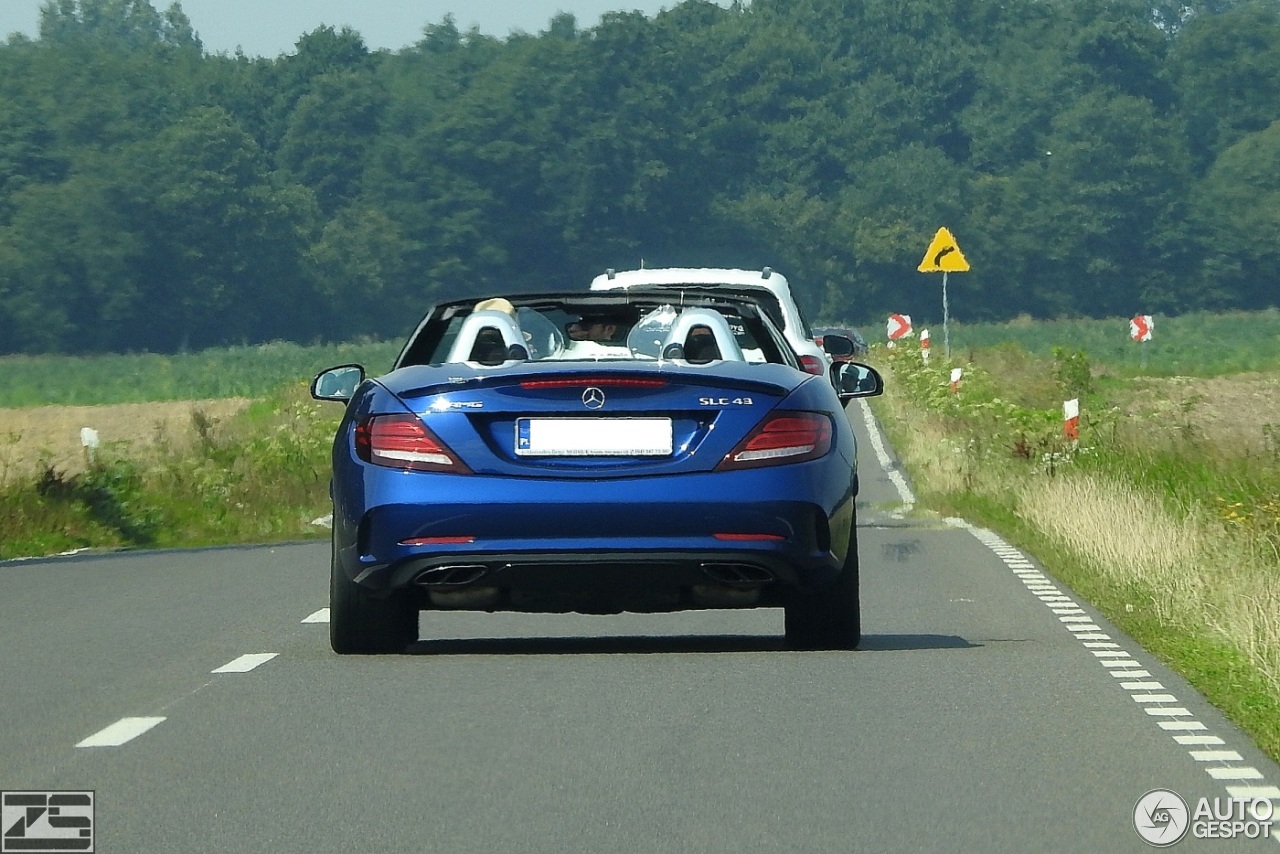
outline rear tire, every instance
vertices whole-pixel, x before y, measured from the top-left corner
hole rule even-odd
[[[334,548],[331,569],[330,605],[330,640],[333,651],[340,654],[376,654],[401,652],[418,638],[418,611],[411,599],[400,591],[382,599],[374,598],[363,588],[349,579],[341,567]]]
[[[851,524],[849,548],[839,578],[831,586],[812,593],[798,593],[790,603],[785,605],[785,633],[788,644],[793,648],[812,650],[816,649],[847,650],[856,649],[861,640],[859,570],[856,519]]]

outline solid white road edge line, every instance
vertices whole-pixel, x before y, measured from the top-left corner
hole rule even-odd
[[[965,529],[996,555],[1052,611],[1060,602],[1048,601],[1051,595],[1060,593],[1038,570],[1031,560],[992,531],[976,527],[963,519],[947,518],[944,522],[950,526]],[[891,516],[899,519],[912,510],[916,500],[901,472],[894,466],[866,399],[858,399],[861,414],[879,464],[899,493],[903,506]],[[1207,726],[1197,720],[1159,720],[1157,724],[1183,746],[1221,745],[1225,743],[1221,738],[1207,733]],[[1082,624],[1077,617],[1058,616],[1064,627],[1080,641],[1111,641],[1087,616]],[[1120,669],[1119,664],[1126,668],[1141,667],[1134,661],[1118,662],[1111,654],[1097,659],[1114,677],[1150,680],[1151,674],[1143,669]],[[1225,786],[1230,796],[1270,799],[1273,803],[1280,802],[1280,787],[1265,785],[1249,786]],[[1262,773],[1246,765],[1231,768],[1215,767],[1206,769],[1215,780],[1263,780]],[[1148,715],[1179,718],[1192,715],[1188,710],[1176,707],[1177,699],[1172,695],[1161,695],[1160,705],[1173,705],[1173,709],[1142,708]],[[1120,682],[1122,689],[1133,692],[1165,688],[1160,683],[1151,681]],[[1153,702],[1146,696],[1134,697],[1137,702]],[[1280,843],[1280,834],[1270,836],[1273,841]],[[1200,751],[1188,751],[1194,759]],[[1200,730],[1203,734],[1189,734]]]
[[[1173,693],[1152,694],[1143,692],[1168,689],[1157,681],[1150,681],[1150,673],[1134,660],[1116,644],[1107,644],[1113,651],[1101,653],[1096,649],[1088,650],[1114,677],[1145,678],[1149,681],[1131,681],[1119,683],[1152,719],[1156,719],[1160,729],[1172,735],[1176,742],[1187,748],[1224,745],[1224,740],[1209,733],[1206,725],[1195,719],[1193,713],[1180,705]],[[944,521],[950,526],[965,529],[996,555],[1059,620],[1067,630],[1083,641],[1111,641],[1110,637],[1090,622],[1088,628],[1097,634],[1081,634],[1080,617],[1059,615],[1061,605],[1038,592],[1045,589],[1049,581],[1039,573],[1028,573],[1027,568],[1033,566],[1027,558],[993,532],[972,525],[963,519],[948,518]],[[1212,763],[1243,763],[1243,758],[1237,752],[1229,750],[1208,751],[1188,749],[1190,757],[1201,763],[1210,777],[1222,783],[1230,782],[1257,781],[1253,786],[1229,785],[1224,787],[1231,797],[1260,798],[1280,803],[1280,787],[1267,785],[1263,774],[1251,766],[1240,764],[1207,764]],[[1272,840],[1280,843],[1280,835],[1272,835]],[[1083,643],[1087,649],[1098,645],[1093,643]]]
[[[894,516],[900,518],[913,509],[916,500],[901,472],[894,467],[886,448],[880,431],[865,399],[858,399],[857,402],[873,448],[881,468],[887,475],[899,493],[903,506]]]

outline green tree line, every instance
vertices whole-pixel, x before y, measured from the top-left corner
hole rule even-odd
[[[610,12],[592,29],[561,13],[542,32],[497,38],[459,30],[451,17],[424,26],[417,44],[399,51],[370,51],[357,31],[322,27],[300,36],[293,51],[271,59],[207,52],[178,2],[160,12],[145,0],[45,0],[36,39],[14,34],[0,45],[0,353],[168,351],[275,340],[318,341],[403,335],[433,300],[499,291],[580,288],[605,267],[680,265],[772,266],[787,273],[810,315],[868,324],[890,311],[933,311],[938,279],[915,271],[934,231],[944,224],[955,234],[974,270],[951,280],[957,317],[970,320],[1263,308],[1276,303],[1280,223],[1280,1],[1269,0],[979,0],[951,5],[921,0],[745,0],[729,6],[685,0],[656,15]]]

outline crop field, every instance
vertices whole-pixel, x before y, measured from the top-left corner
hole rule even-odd
[[[37,477],[46,466],[68,474],[80,473],[89,465],[91,451],[82,445],[81,430],[87,428],[95,431],[100,442],[112,453],[143,459],[153,456],[160,448],[180,452],[190,448],[198,438],[197,419],[204,418],[216,425],[245,411],[252,401],[247,398],[232,397],[197,401],[161,401],[146,403],[125,403],[88,406],[42,406],[0,410],[0,484]]]
[[[181,547],[306,539],[328,535],[315,521],[327,513],[328,452],[342,407],[311,401],[306,388],[316,372],[335,364],[362,363],[375,374],[388,368],[400,345],[362,342],[310,347],[283,343],[164,356],[154,354],[112,355],[93,358],[50,356],[0,358],[6,381],[0,388],[0,559],[44,555],[85,548]],[[81,443],[81,430],[96,430],[100,445],[90,453]]]
[[[1250,313],[1199,313],[1169,317],[1155,315],[1151,341],[1136,342],[1129,338],[1129,318],[1040,321],[1025,318],[1004,323],[973,324],[952,322],[950,328],[953,360],[964,362],[970,353],[994,347],[1016,347],[1032,355],[1050,356],[1055,347],[1066,347],[1087,353],[1096,370],[1116,376],[1206,377],[1280,369],[1280,310]],[[941,353],[943,340],[941,321],[925,324],[916,318],[915,330],[930,326],[933,351]]]
[[[206,400],[218,398],[257,398],[272,394],[282,386],[309,378],[325,368],[344,363],[362,363],[374,374],[387,370],[400,350],[400,343],[372,342],[310,346],[278,342],[258,346],[217,349],[172,355],[150,354],[113,354],[94,357],[78,357],[54,355],[0,357],[0,374],[6,378],[0,385],[0,409],[49,405],[84,406],[107,404]]]
[[[399,351],[399,343],[363,343],[309,346],[281,343],[171,355],[147,354],[116,354],[97,357],[41,356],[0,358],[0,370],[7,379],[0,387],[0,485],[33,478],[48,468],[71,476],[84,470],[90,457],[81,441],[81,428],[92,428],[102,444],[100,455],[142,460],[185,452],[202,436],[246,412],[254,400],[267,400],[332,365],[359,362],[375,373],[386,369]]]

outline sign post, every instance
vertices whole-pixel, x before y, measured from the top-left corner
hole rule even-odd
[[[950,360],[949,331],[949,309],[947,288],[949,272],[968,272],[970,267],[955,239],[946,227],[942,227],[937,231],[917,269],[923,273],[943,272],[942,289],[944,335],[944,356]]]
[[[87,464],[91,467],[95,464],[96,451],[100,445],[100,438],[98,433],[95,429],[88,427],[83,427],[80,432],[80,436],[86,459]]]
[[[1079,398],[1063,402],[1063,434],[1065,439],[1074,442],[1078,441],[1079,433]]]

